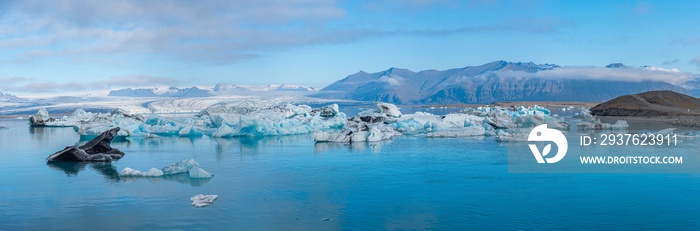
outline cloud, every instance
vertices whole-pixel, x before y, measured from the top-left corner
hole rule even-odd
[[[70,92],[96,90],[109,90],[121,87],[148,87],[160,85],[176,85],[181,82],[171,78],[140,75],[134,76],[126,76],[110,77],[104,80],[94,81],[75,81],[67,82],[45,81],[38,81],[32,78],[17,77],[5,78],[0,78],[0,90],[6,91],[36,93],[59,92]]]
[[[396,76],[381,76],[377,81],[383,82],[387,83],[392,86],[400,86],[404,80],[402,77]]]
[[[689,64],[691,64],[696,65],[700,67],[700,56],[696,57],[689,62]]]
[[[76,0],[53,1],[30,0],[26,1],[3,1],[0,6],[0,49],[19,49],[16,59],[27,60],[40,56],[66,56],[72,58],[96,54],[153,54],[165,57],[174,57],[208,61],[233,60],[248,58],[262,49],[273,49],[319,42],[331,42],[336,40],[336,30],[327,23],[345,17],[345,12],[336,1],[316,0],[295,0],[291,1],[277,0],[247,1],[242,0],[184,1],[179,0],[149,1],[128,0],[107,2]]]
[[[493,73],[500,77],[517,77],[532,78],[555,79],[599,80],[619,81],[630,82],[655,81],[665,82],[680,86],[687,87],[685,84],[689,81],[697,79],[699,76],[689,73],[683,72],[677,69],[669,69],[657,67],[635,67],[613,68],[591,67],[564,67],[531,73],[519,71],[497,71]]]
[[[518,18],[468,25],[439,28],[408,29],[402,22],[392,26],[377,26],[354,20],[358,15],[351,18],[343,7],[344,3],[334,0],[261,0],[257,1],[239,0],[186,1],[180,0],[146,1],[135,0],[113,1],[66,0],[56,1],[30,0],[20,1],[0,1],[0,49],[10,50],[1,62],[25,63],[37,60],[55,58],[73,61],[117,59],[137,55],[150,58],[218,64],[224,64],[257,57],[276,50],[322,44],[346,43],[370,38],[407,35],[432,36],[461,33],[515,32],[526,33],[552,33],[571,25],[570,21],[553,18]],[[420,8],[434,5],[447,8],[462,4],[457,1],[424,0],[390,1],[381,4],[388,5],[385,9],[395,9],[391,6],[405,5]],[[493,1],[486,0],[482,2],[488,5]],[[381,14],[381,12],[369,12],[366,14]]]

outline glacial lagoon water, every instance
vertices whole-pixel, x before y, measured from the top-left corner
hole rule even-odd
[[[491,139],[432,139],[417,137],[400,137],[390,141],[370,145],[314,144],[310,135],[257,138],[216,139],[205,137],[195,139],[163,137],[152,139],[113,142],[113,146],[125,152],[125,158],[111,164],[85,163],[46,165],[46,156],[76,142],[79,138],[71,128],[29,128],[25,120],[3,119],[0,124],[10,127],[0,133],[0,230],[64,230],[87,229],[114,230],[156,229],[179,230],[369,230],[400,229],[469,230],[575,229],[580,230],[659,229],[700,230],[700,174],[641,174],[637,173],[615,174],[508,173],[507,145],[498,143]],[[207,180],[194,180],[183,177],[132,179],[118,177],[117,172],[126,167],[144,170],[153,167],[160,168],[184,159],[194,159],[215,177]],[[190,197],[199,194],[215,194],[220,196],[210,207],[197,208],[190,205]]]

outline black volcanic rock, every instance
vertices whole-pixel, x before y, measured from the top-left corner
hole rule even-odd
[[[106,131],[92,140],[81,146],[69,146],[62,150],[51,155],[47,159],[47,161],[89,161],[108,162],[113,160],[117,160],[123,157],[124,153],[117,149],[110,146],[112,139],[116,136],[120,129],[121,128],[117,127]]]
[[[641,116],[645,117],[650,116],[695,116],[700,115],[700,99],[687,95],[672,91],[650,91],[642,93],[629,95],[624,95],[598,105],[590,109],[591,114],[598,116]]]

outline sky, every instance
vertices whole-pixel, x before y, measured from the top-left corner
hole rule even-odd
[[[161,85],[184,86],[205,86],[220,83],[251,85],[280,84],[298,84],[321,88],[358,71],[375,72],[397,67],[413,70],[444,69],[479,65],[498,60],[518,62],[553,63],[561,66],[600,67],[617,62],[632,66],[649,66],[678,69],[685,73],[700,73],[700,13],[700,1],[512,1],[490,0],[463,1],[451,0],[374,0],[362,1],[304,0],[266,0],[250,1],[228,0],[195,1],[177,0],[148,1],[136,0],[110,1],[54,0],[0,1],[0,91],[21,96],[99,91],[129,87],[144,87]]]

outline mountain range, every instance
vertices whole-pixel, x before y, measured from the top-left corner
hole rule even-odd
[[[29,100],[22,98],[20,98],[14,95],[9,94],[0,92],[0,102],[19,103],[23,102],[27,102]]]
[[[173,87],[140,88],[135,89],[127,88],[117,90],[113,90],[109,92],[108,96],[130,97],[175,97],[180,98],[205,97],[217,95],[238,94],[242,92],[298,92],[302,93],[307,92],[314,92],[318,90],[312,87],[298,85],[278,84],[259,86],[237,85],[224,83],[220,83],[211,88],[207,89],[198,87],[181,88]]]
[[[427,70],[416,72],[399,68],[390,68],[386,71],[371,73],[361,71],[355,74],[350,75],[320,90],[315,97],[388,102],[398,104],[443,104],[466,103],[491,103],[499,101],[578,101],[601,102],[623,95],[655,90],[672,90],[687,93],[685,88],[667,82],[650,80],[638,81],[625,81],[618,78],[602,79],[568,78],[539,78],[532,74],[565,68],[552,64],[536,64],[532,62],[518,62],[496,61],[478,66],[469,66],[441,71],[437,70]],[[631,68],[619,63],[607,65],[606,68]],[[504,78],[503,73],[512,75]]]
[[[205,97],[212,96],[209,90],[203,89],[197,87],[181,88],[169,87],[163,90],[159,88],[141,88],[137,89],[127,88],[118,90],[114,90],[109,92],[108,96],[133,97],[176,97],[180,98],[201,97]]]

